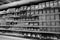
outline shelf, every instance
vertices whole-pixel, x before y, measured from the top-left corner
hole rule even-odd
[[[26,32],[37,33],[47,33],[56,34],[60,34],[60,32],[54,32],[42,31],[35,31],[23,30],[11,30],[7,29],[10,31],[14,31],[21,32]],[[0,29],[1,30],[5,31],[4,30],[8,31],[5,29]]]

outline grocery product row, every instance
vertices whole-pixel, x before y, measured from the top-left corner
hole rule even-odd
[[[7,29],[3,28],[0,28],[0,32],[1,30],[4,31],[6,32],[7,31],[13,31],[16,32],[14,31],[19,32],[24,32],[31,33],[29,32],[34,33],[45,33],[56,34],[60,34],[60,29],[58,28],[59,29],[55,28],[51,28],[47,27],[49,28],[43,28],[39,29],[41,28],[37,29],[32,28],[26,29],[24,29],[22,30],[18,28],[11,28]],[[6,31],[5,31],[5,30],[6,30]]]
[[[53,32],[60,32],[60,27],[35,27],[37,28],[31,27],[26,27],[21,30],[24,30],[35,31],[42,31]],[[19,30],[18,27],[17,30]],[[13,30],[14,30],[14,29],[13,28]],[[16,30],[16,29],[15,28],[15,30]]]
[[[15,22],[11,21],[13,22],[2,22],[4,23],[0,22],[0,26],[19,26],[24,27],[29,26],[27,27],[32,26],[37,26],[35,27],[44,26],[46,27],[47,25],[49,27],[50,26],[54,26],[52,27],[57,26],[57,27],[60,26],[60,21],[52,21],[46,22],[48,21],[42,22],[44,21],[40,22],[35,22],[37,21],[33,22]]]
[[[20,36],[24,37],[22,36],[27,37],[40,39],[51,39],[56,40],[60,38],[58,38],[59,36],[48,34],[43,35],[45,34],[39,34],[31,33],[21,32],[9,31],[11,32],[7,31],[2,31],[1,29],[0,34],[2,35],[6,35],[13,36],[17,36],[22,37]],[[48,37],[48,35],[49,35],[49,36]]]
[[[59,7],[60,5],[60,1],[50,1],[50,2],[38,3],[39,4],[36,3],[32,5],[26,6],[20,6],[17,8],[10,8],[6,10],[2,10],[6,12],[4,13],[13,13],[20,12],[22,9],[22,11],[27,10],[37,10],[35,9],[39,10],[37,9],[42,9],[50,7],[52,8],[55,7]]]
[[[15,8],[8,9],[7,12],[8,13],[9,13],[12,12],[10,13],[16,12],[20,12],[22,9],[22,11],[27,10],[32,10],[41,9],[49,7],[53,8],[54,7],[59,7],[60,5],[60,1],[52,1],[50,2],[39,3],[37,5],[36,3],[32,5],[26,6],[22,6],[18,8],[15,9]],[[8,12],[9,11],[11,12]]]
[[[13,15],[8,15],[6,16],[7,15],[0,17],[3,19],[7,19],[14,20],[27,21],[37,21],[35,20],[44,21],[49,21],[50,19],[50,21],[54,20],[59,21],[60,19],[60,14],[57,14],[53,15],[46,15],[34,16],[29,15],[31,16],[24,16],[20,15],[22,16],[19,16],[15,15],[17,16]]]

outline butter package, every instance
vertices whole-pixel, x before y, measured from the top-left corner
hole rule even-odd
[[[51,32],[51,28],[49,26],[47,29],[48,32]]]
[[[48,24],[45,22],[43,22],[43,26],[46,26]]]
[[[35,26],[38,26],[39,24],[39,22],[34,23]]]
[[[50,7],[54,7],[54,4],[52,0],[50,3]]]
[[[58,1],[58,6],[60,6],[60,1]]]
[[[43,31],[47,31],[47,28],[45,27],[44,26]]]
[[[29,26],[33,26],[33,22],[29,24],[31,25]]]
[[[35,9],[39,9],[39,5],[35,5]]]
[[[27,6],[24,6],[24,10],[27,10]]]
[[[39,14],[39,11],[35,11],[35,15]]]
[[[50,3],[48,2],[46,2],[46,7],[50,7]]]
[[[42,20],[42,16],[39,16],[39,20],[41,21]]]
[[[40,27],[40,31],[43,31],[43,27]]]
[[[56,26],[60,26],[60,24],[58,20],[56,23]]]
[[[52,15],[54,13],[54,9],[51,9],[50,12]]]
[[[42,8],[45,8],[46,7],[45,3],[42,3]]]
[[[21,12],[24,8],[23,5],[22,7],[20,7]]]
[[[40,11],[39,9],[39,14],[43,14],[41,9]]]
[[[43,24],[44,23],[40,22],[39,25],[42,26]]]
[[[54,1],[54,7],[57,7],[58,5],[58,1]]]
[[[50,15],[47,15],[46,18],[46,20],[51,20],[51,19]]]
[[[30,14],[33,15],[35,14],[35,11],[31,11]]]
[[[55,13],[59,13],[59,9],[55,9]]]
[[[31,9],[31,10],[35,10],[35,5],[31,5],[28,9],[32,8]]]
[[[46,13],[49,14],[50,14],[50,10],[46,10]]]
[[[51,22],[47,22],[47,26],[51,26]]]
[[[43,9],[42,5],[43,4],[39,3],[39,9]]]
[[[28,5],[27,10],[31,10],[31,7],[29,6]]]
[[[55,22],[51,22],[51,26],[56,26]]]
[[[43,22],[44,21],[46,20],[46,16],[44,14],[42,17]]]
[[[47,14],[46,11],[48,10],[43,10],[43,14]]]
[[[54,20],[55,19],[54,15],[51,15],[51,20]]]
[[[56,28],[53,27],[51,28],[52,32],[56,32]]]
[[[55,15],[55,20],[59,20],[59,15]]]

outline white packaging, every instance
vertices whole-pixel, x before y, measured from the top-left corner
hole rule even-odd
[[[60,1],[58,1],[59,7],[60,5]]]
[[[35,26],[39,25],[37,24],[39,23],[34,23]]]
[[[35,15],[36,15],[40,12],[37,11],[35,11]]]
[[[24,10],[27,10],[27,6],[24,6]]]
[[[42,6],[41,2],[39,5],[39,9],[43,9]]]
[[[58,5],[57,1],[54,1],[54,7],[58,6]]]
[[[39,9],[39,6],[37,5],[35,5],[35,9]]]
[[[31,15],[34,15],[34,11],[31,11]]]
[[[43,4],[42,2],[42,8],[45,8],[46,7],[44,2]]]
[[[54,7],[54,4],[52,0],[50,3],[50,7]]]
[[[50,7],[49,2],[46,2],[46,7]]]
[[[30,26],[33,26],[33,23],[30,23]]]
[[[30,9],[31,7],[31,10],[35,10],[35,5],[30,5],[32,6],[28,8]]]
[[[30,7],[27,7],[27,10],[30,10]]]

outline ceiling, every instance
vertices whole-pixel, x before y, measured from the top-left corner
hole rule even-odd
[[[19,0],[0,0],[0,5],[5,4],[16,1],[21,1]],[[26,0],[24,0],[24,1],[25,1]]]
[[[0,5],[5,4],[16,1],[21,1],[19,0],[0,0]]]

